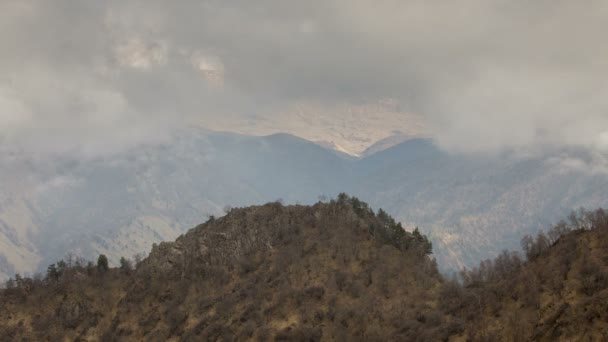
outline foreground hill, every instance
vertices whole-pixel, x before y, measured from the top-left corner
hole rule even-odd
[[[149,257],[137,263],[134,270],[125,259],[120,269],[108,269],[101,256],[97,266],[76,260],[63,261],[49,267],[46,277],[19,278],[7,284],[8,288],[0,292],[0,340],[69,340],[92,341],[140,340],[155,341],[178,340],[287,340],[310,341],[326,340],[479,341],[569,340],[600,341],[608,334],[608,238],[608,216],[601,211],[574,216],[570,223],[559,224],[546,235],[523,238],[527,262],[516,254],[505,252],[499,257],[462,274],[462,282],[442,279],[429,255],[432,245],[416,231],[407,232],[381,209],[376,215],[364,202],[342,195],[329,203],[310,206],[283,206],[277,203],[231,210],[225,217],[211,219],[172,242],[154,245]]]
[[[256,339],[337,340],[360,339],[371,340],[402,339],[439,340],[447,338],[451,323],[435,310],[437,293],[441,282],[435,265],[427,255],[431,246],[423,236],[404,232],[386,213],[374,214],[364,203],[342,196],[335,202],[310,206],[283,206],[277,203],[242,209],[234,209],[227,215],[198,226],[173,242],[156,245],[148,257],[132,272],[91,268],[72,267],[63,275],[11,289],[2,295],[3,310],[0,317],[0,339],[139,340],[233,340]]]

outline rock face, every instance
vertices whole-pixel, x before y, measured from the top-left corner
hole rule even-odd
[[[181,236],[174,242],[163,242],[153,246],[152,250],[143,267],[157,272],[176,271],[185,272],[189,265],[195,264],[199,267],[227,265],[250,253],[254,250],[259,252],[272,249],[272,244],[285,227],[289,225],[281,214],[284,208],[279,204],[251,207],[246,210],[234,208],[230,214],[220,219],[210,219],[206,224],[200,225]],[[267,218],[260,223],[261,216]]]

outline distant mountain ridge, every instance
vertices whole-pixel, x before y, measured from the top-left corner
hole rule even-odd
[[[385,208],[410,229],[417,226],[431,237],[439,252],[435,256],[443,270],[475,265],[479,260],[497,255],[502,249],[517,248],[521,235],[544,228],[577,207],[595,208],[608,205],[608,177],[579,170],[564,170],[550,161],[559,153],[531,158],[508,156],[489,158],[456,156],[441,151],[429,139],[411,139],[366,157],[356,159],[327,149],[309,141],[286,134],[258,137],[194,129],[178,132],[170,144],[146,147],[115,157],[91,161],[57,161],[48,165],[23,164],[21,172],[24,185],[19,187],[0,184],[4,191],[0,197],[0,275],[7,277],[15,272],[26,273],[45,268],[50,261],[59,259],[69,252],[89,258],[104,252],[115,265],[120,257],[147,252],[149,244],[174,238],[210,215],[220,215],[225,207],[257,204],[280,199],[286,203],[314,203],[321,197],[331,198],[342,191],[368,200],[372,206]]]
[[[331,106],[320,104],[304,103],[296,104],[272,113],[257,113],[247,119],[226,117],[216,118],[209,122],[200,123],[205,127],[218,131],[227,131],[256,136],[261,136],[279,133],[288,133],[316,143],[322,146],[356,157],[362,157],[399,143],[405,139],[428,137],[429,131],[425,119],[420,115],[404,111],[401,104],[394,99],[387,98],[376,101],[353,104],[344,103]]]

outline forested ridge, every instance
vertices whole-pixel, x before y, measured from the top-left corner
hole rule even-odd
[[[172,242],[156,244],[147,258],[131,260],[123,258],[120,267],[110,268],[104,255],[94,263],[70,256],[49,266],[46,274],[11,279],[0,293],[0,340],[78,340],[82,341],[155,340],[195,341],[204,340],[326,340],[485,341],[566,340],[601,341],[608,333],[608,246],[608,217],[603,210],[577,212],[544,233],[522,238],[523,253],[505,251],[495,259],[482,262],[478,267],[448,278],[439,274],[429,239],[417,230],[408,232],[384,210],[375,211],[359,199],[342,194],[335,199],[310,206],[285,206],[277,202],[245,208],[227,208],[225,216],[208,220]]]

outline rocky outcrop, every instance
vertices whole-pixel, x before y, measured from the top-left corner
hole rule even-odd
[[[294,206],[285,207],[278,203],[271,203],[267,205],[233,209],[228,215],[217,219],[212,218],[181,236],[174,242],[163,242],[157,245],[153,245],[152,251],[141,267],[141,272],[149,272],[157,274],[177,273],[183,276],[194,269],[232,264],[242,257],[253,251],[259,252],[272,249],[274,244],[283,236],[289,232],[294,216],[301,215],[313,214],[313,207]]]

